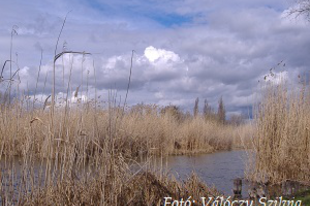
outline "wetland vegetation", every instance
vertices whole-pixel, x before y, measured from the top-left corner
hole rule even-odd
[[[126,101],[130,85],[131,69],[124,105],[118,104],[114,92],[109,92],[107,103],[103,103],[95,90],[93,98],[88,98],[88,79],[72,92],[71,83],[71,75],[74,71],[72,64],[66,70],[70,71],[67,79],[55,79],[56,68],[65,68],[64,64],[56,66],[56,61],[67,55],[71,56],[71,60],[78,55],[84,56],[90,54],[83,52],[62,52],[57,54],[57,42],[53,64],[53,86],[51,94],[38,103],[40,94],[36,94],[42,64],[38,70],[36,91],[20,91],[18,77],[19,68],[16,62],[16,72],[12,71],[12,58],[4,62],[1,73],[0,120],[0,201],[1,205],[130,205],[162,205],[163,198],[169,196],[175,199],[191,197],[196,200],[202,197],[216,197],[222,193],[202,180],[195,173],[181,180],[166,172],[163,158],[172,155],[190,155],[211,153],[236,149],[248,150],[248,163],[245,178],[255,183],[270,187],[290,181],[298,182],[304,186],[296,195],[304,200],[307,205],[309,201],[309,193],[305,188],[310,187],[310,95],[308,74],[299,77],[300,83],[297,88],[283,81],[267,81],[261,93],[262,99],[254,106],[252,119],[243,123],[241,116],[232,116],[230,123],[225,116],[224,101],[220,99],[217,111],[213,110],[205,100],[203,114],[199,113],[199,98],[195,101],[193,113],[181,111],[177,106],[171,105],[164,107],[148,104],[139,104],[128,108]],[[63,82],[63,94],[57,94],[56,82]],[[3,70],[8,68],[10,64],[10,78],[6,79],[2,77]],[[82,97],[79,90],[84,86],[87,90],[87,98]],[[156,158],[160,166],[153,164]],[[133,171],[132,165],[139,167]]]

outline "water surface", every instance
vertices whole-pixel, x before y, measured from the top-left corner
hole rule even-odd
[[[180,180],[184,180],[192,174],[192,172],[195,172],[199,178],[209,186],[214,186],[223,193],[227,195],[231,195],[233,186],[233,180],[237,178],[243,178],[244,176],[245,165],[248,158],[245,151],[226,151],[210,154],[204,154],[189,156],[184,155],[180,156],[169,156],[162,159],[156,157],[153,167],[158,168],[164,168],[169,174],[173,175]],[[20,160],[13,161],[13,173],[16,181],[14,185],[14,190],[18,191],[18,186],[21,181],[21,171],[23,171],[23,164]],[[35,163],[34,169],[35,169],[34,173],[36,182],[37,182],[39,168],[44,169],[39,163]],[[4,166],[4,162],[2,161],[0,162],[1,168],[3,174],[5,173]],[[243,196],[246,196],[247,187],[246,189],[246,185],[243,189]],[[32,174],[27,174],[28,178]],[[5,181],[7,177],[3,177]],[[6,184],[2,185],[5,186]]]
[[[220,152],[209,154],[198,155],[192,156],[171,156],[164,158],[163,162],[166,166],[170,174],[172,174],[178,178],[182,180],[186,179],[192,172],[195,172],[201,180],[205,182],[209,186],[215,186],[219,190],[228,195],[232,194],[233,182],[234,178],[244,178],[244,174],[245,166],[247,159],[246,151],[239,150],[241,151],[228,151]],[[243,195],[245,195],[247,188],[243,187]]]

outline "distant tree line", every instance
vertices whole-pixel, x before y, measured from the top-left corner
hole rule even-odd
[[[131,107],[130,112],[143,115],[147,115],[151,112],[157,111],[159,115],[168,115],[176,120],[180,122],[193,118],[202,117],[207,121],[211,121],[216,122],[222,124],[226,124],[239,125],[244,123],[245,117],[244,115],[240,115],[236,114],[231,115],[229,120],[226,119],[226,110],[222,96],[218,101],[218,105],[217,110],[213,109],[206,99],[204,100],[203,111],[201,114],[199,111],[199,98],[196,98],[194,104],[193,113],[188,112],[183,112],[178,106],[174,105],[169,105],[164,107],[160,107],[156,105],[147,105],[142,103]]]
[[[218,102],[218,107],[217,111],[214,110],[208,102],[207,99],[204,100],[203,113],[204,118],[209,121],[216,121],[222,124],[225,124],[226,122],[226,114],[223,98],[221,97]],[[197,117],[199,113],[199,98],[196,98],[194,106],[194,110],[193,115],[194,113],[194,117]]]
[[[220,99],[218,101],[218,106],[217,110],[213,109],[206,99],[204,101],[203,112],[202,114],[206,121],[215,121],[221,124],[225,124],[240,125],[244,123],[246,118],[245,115],[241,114],[235,114],[231,115],[229,120],[227,120],[226,115],[226,111],[223,99],[221,96]],[[197,117],[199,114],[199,98],[196,98],[194,105],[193,113],[194,117]]]

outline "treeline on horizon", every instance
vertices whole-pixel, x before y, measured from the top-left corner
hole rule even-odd
[[[242,114],[233,114],[228,118],[227,119],[226,111],[223,99],[222,96],[219,100],[217,109],[212,108],[209,104],[206,98],[204,101],[203,108],[202,112],[200,112],[199,107],[199,100],[198,96],[195,100],[193,108],[193,112],[181,110],[179,106],[173,105],[158,107],[159,109],[158,110],[160,114],[168,114],[175,118],[177,121],[181,122],[186,120],[187,119],[201,117],[208,121],[214,122],[225,125],[226,124],[238,126],[243,124],[246,123],[246,119],[247,119],[246,115]],[[141,103],[134,105],[129,108],[129,112],[138,112],[143,113],[144,109],[148,107],[152,107],[153,106],[147,104]]]

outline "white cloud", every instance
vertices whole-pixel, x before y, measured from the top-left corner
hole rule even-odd
[[[163,99],[164,97],[164,96],[162,92],[156,92],[155,95],[156,98],[159,99]]]
[[[180,61],[180,56],[175,53],[171,51],[168,51],[164,49],[157,49],[152,46],[150,46],[146,48],[144,52],[144,56],[151,62],[159,62],[164,64],[169,62],[170,61],[175,62]]]

